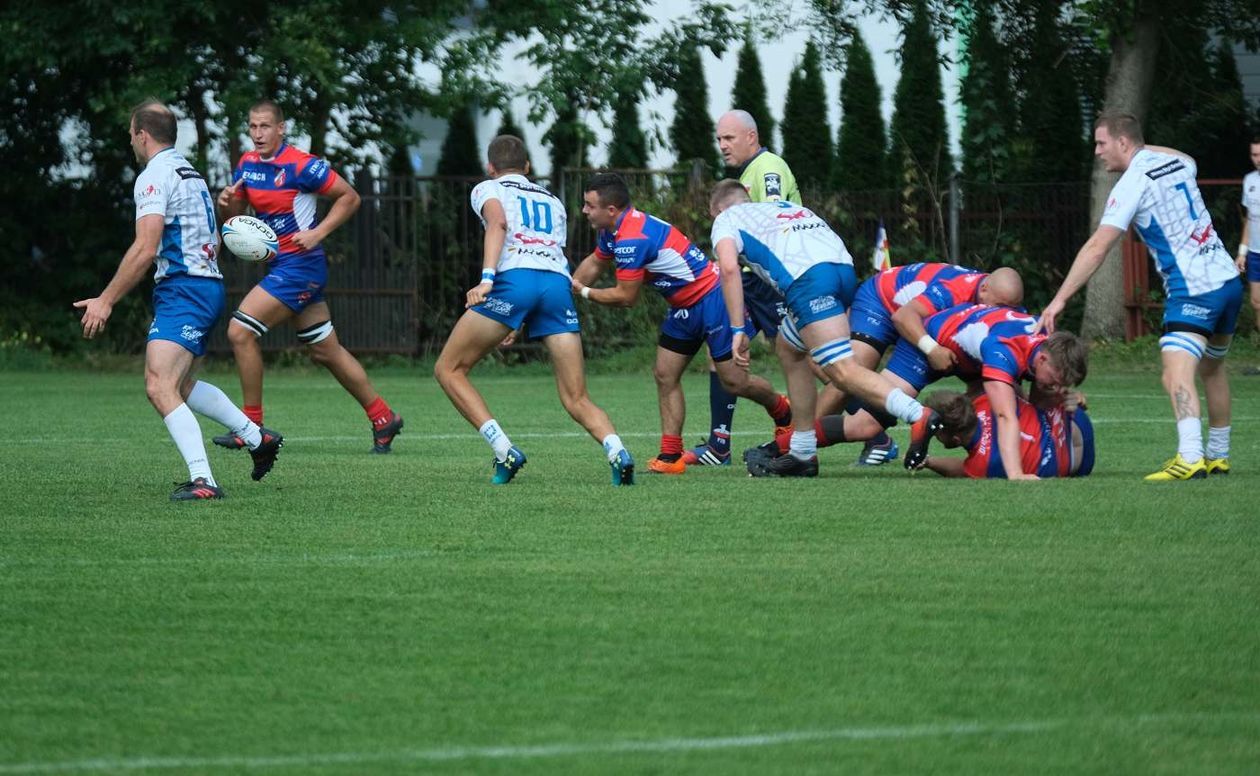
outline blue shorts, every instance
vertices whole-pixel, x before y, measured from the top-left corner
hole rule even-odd
[[[525,324],[529,339],[538,339],[561,333],[578,333],[580,329],[569,276],[557,272],[522,268],[509,270],[496,276],[491,291],[484,302],[469,309],[515,330]]]
[[[689,308],[670,308],[660,327],[659,345],[667,350],[689,356],[694,354],[706,343],[713,361],[725,361],[733,355],[733,334],[724,298],[719,284]]]
[[[850,324],[852,338],[866,342],[882,354],[899,336],[893,323],[891,316],[878,295],[875,278],[869,278],[857,288],[850,311]]]
[[[199,358],[205,354],[207,338],[223,314],[226,303],[226,293],[222,280],[180,275],[161,280],[155,287],[152,295],[154,318],[148,333],[147,341],[164,340],[177,343]]]
[[[1260,283],[1260,252],[1248,251],[1246,256],[1245,271],[1246,281]]]
[[[327,281],[327,260],[321,257],[317,259],[301,258],[281,261],[273,266],[268,273],[259,283],[259,287],[278,300],[295,313],[301,313],[307,306],[324,300],[324,291]]]
[[[1182,331],[1196,333],[1206,336],[1234,334],[1243,294],[1242,283],[1237,280],[1231,280],[1212,292],[1195,296],[1174,296],[1166,299],[1163,320],[1163,332]]]
[[[931,368],[926,356],[917,347],[915,343],[911,343],[903,339],[898,339],[885,368],[911,385],[919,393],[928,385],[952,373],[937,372]]]
[[[742,273],[745,309],[752,325],[748,332],[750,339],[759,332],[763,333],[768,340],[773,341],[777,335],[780,323],[786,314],[786,306],[782,296],[772,287],[751,271]]]
[[[798,332],[812,323],[844,314],[852,303],[857,285],[856,272],[851,264],[821,263],[812,267],[793,281],[786,291],[785,298],[788,314]]]
[[[1072,431],[1073,423],[1080,428],[1082,440],[1082,458],[1076,472],[1071,476],[1084,477],[1092,473],[1095,462],[1095,453],[1094,432],[1092,423],[1085,409],[1081,406],[1068,416],[1069,450],[1072,450]]]

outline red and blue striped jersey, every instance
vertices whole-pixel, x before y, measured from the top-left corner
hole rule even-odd
[[[690,308],[718,285],[719,277],[716,265],[677,228],[655,217],[632,208],[622,213],[613,230],[601,230],[597,236],[595,254],[599,259],[616,261],[616,277],[620,280],[644,280],[663,295],[672,308]]]
[[[1047,334],[1031,334],[1036,325],[1036,318],[1014,308],[967,304],[961,304],[935,314],[924,320],[927,331],[941,345],[952,351],[958,358],[957,374],[962,377],[995,380],[1017,386],[1024,377],[1031,377],[1032,360]]]
[[[324,259],[322,245],[306,252],[292,242],[293,235],[317,226],[316,201],[318,195],[326,194],[339,179],[338,174],[321,158],[283,143],[272,158],[265,160],[254,150],[243,154],[234,172],[233,182],[243,181],[243,185],[237,189],[236,198],[247,201],[258,217],[267,223],[278,235],[280,247],[276,261],[294,257]]]
[[[893,313],[916,298],[921,299],[931,308],[929,313],[934,313],[956,305],[975,302],[978,290],[987,273],[965,267],[944,263],[916,263],[890,268],[875,275],[875,286],[879,298],[888,312]]]
[[[1020,452],[1022,473],[1048,477],[1068,477],[1071,471],[1071,452],[1069,441],[1067,412],[1062,408],[1040,409],[1021,397],[1017,397],[1018,415],[1020,430]],[[974,479],[1006,477],[997,443],[997,422],[987,395],[981,394],[972,400],[978,422],[974,435],[966,447],[968,454],[964,463],[964,474]]]

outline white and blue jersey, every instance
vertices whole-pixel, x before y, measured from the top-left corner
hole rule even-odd
[[[730,239],[750,269],[784,296],[794,281],[818,264],[827,263],[853,265],[853,260],[842,240],[823,219],[804,207],[790,202],[749,202],[730,207],[715,219],[711,233],[712,244],[715,248],[722,239]]]
[[[155,281],[182,275],[207,278],[223,279],[217,261],[219,241],[213,203],[204,178],[189,162],[172,148],[166,148],[150,158],[145,168],[136,179],[134,189],[136,220],[149,215],[163,215],[164,226],[156,262]]]
[[[1244,177],[1243,182],[1241,203],[1246,212],[1246,216],[1248,227],[1248,238],[1246,246],[1246,281],[1260,284],[1260,171],[1252,171]]]
[[[525,326],[530,339],[539,339],[558,334],[579,332],[579,322],[572,296],[569,269],[564,250],[567,234],[567,215],[561,202],[545,188],[531,182],[523,175],[511,174],[477,184],[471,195],[471,206],[485,226],[484,205],[491,199],[498,199],[504,211],[507,233],[497,266],[497,274],[486,300],[470,309],[513,330]]]
[[[564,206],[550,191],[519,174],[510,174],[479,183],[473,190],[470,197],[472,208],[485,225],[483,209],[488,200],[495,199],[500,202],[506,219],[507,233],[497,266],[499,273],[521,268],[554,272],[569,276],[569,269],[565,253],[567,234],[567,214]]]
[[[134,190],[137,220],[157,214],[165,219],[156,261],[155,279],[157,283],[153,293],[154,318],[149,328],[148,339],[176,342],[197,357],[204,355],[207,337],[217,323],[224,309],[226,297],[217,261],[219,243],[213,205],[204,178],[189,162],[169,147],[153,156],[136,180]]]
[[[1214,229],[1211,217],[1195,181],[1197,169],[1192,159],[1141,148],[1132,158],[1128,168],[1113,188],[1100,223],[1123,230],[1134,224],[1154,259],[1169,298],[1201,296],[1215,291],[1238,277],[1238,270]]]

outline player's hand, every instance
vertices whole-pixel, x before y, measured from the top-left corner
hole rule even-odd
[[[492,281],[484,281],[468,291],[466,295],[466,309],[480,304],[485,301],[493,286]]]
[[[1057,318],[1062,312],[1065,306],[1063,302],[1055,299],[1045,308],[1037,321],[1032,333],[1044,332],[1050,334],[1055,332]]]
[[[499,343],[498,348],[507,348],[512,346],[517,341],[519,330],[513,330]]]
[[[1031,481],[1040,480],[1041,478],[1034,474],[1020,473],[1014,476],[1008,476],[1008,480],[1019,481]]]
[[[1236,256],[1236,267],[1240,273],[1245,273],[1247,261],[1247,253],[1243,253]]]
[[[217,204],[219,208],[225,209],[229,208],[244,179],[242,179],[222,189],[217,199]]]
[[[927,355],[927,359],[932,369],[937,372],[946,372],[952,369],[956,365],[957,359],[955,354],[948,348],[941,346],[937,346]]]
[[[747,368],[750,364],[750,344],[748,336],[744,331],[738,331],[733,334],[732,346],[733,358],[736,365],[742,368]]]
[[[74,302],[73,306],[84,311],[82,320],[83,336],[88,339],[95,338],[105,327],[106,323],[112,312],[112,305],[99,297]]]
[[[323,238],[316,229],[311,229],[298,232],[292,236],[292,242],[303,250],[312,250],[320,245]]]

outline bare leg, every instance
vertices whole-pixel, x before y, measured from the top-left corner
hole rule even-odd
[[[264,370],[262,352],[259,342],[261,333],[233,318],[228,323],[227,335],[232,346],[242,389],[242,403],[246,406],[262,406]],[[269,329],[289,319],[293,315],[293,311],[260,287],[255,287],[247,294],[237,309]]]
[[[584,358],[580,335],[576,333],[563,333],[546,337],[544,341],[550,353],[558,391],[561,402],[572,418],[586,429],[596,441],[602,443],[609,435],[614,434],[615,430],[605,411],[593,402],[588,393],[584,371]]]
[[[463,314],[453,329],[435,365],[434,376],[458,412],[476,428],[480,429],[492,416],[482,396],[469,380],[468,375],[472,368],[510,332],[508,326],[472,311]]]
[[[361,364],[350,352],[341,345],[334,329],[324,340],[308,346],[308,353],[313,363],[324,367],[336,378],[340,385],[356,399],[362,407],[366,407],[379,397]],[[300,330],[330,320],[330,312],[326,303],[319,302],[309,306],[298,315],[295,324]]]
[[[686,414],[685,397],[679,380],[692,357],[658,347],[654,375],[657,386],[663,436],[681,436]]]

